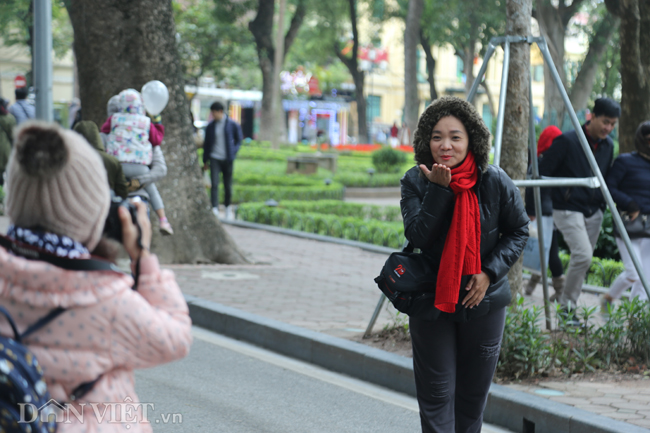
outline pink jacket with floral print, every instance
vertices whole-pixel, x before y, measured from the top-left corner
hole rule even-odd
[[[142,416],[132,416],[126,422],[115,423],[108,414],[100,421],[97,412],[103,413],[106,403],[139,402],[134,386],[134,369],[150,367],[182,358],[187,355],[191,344],[191,323],[187,305],[171,271],[160,270],[157,257],[151,256],[141,260],[141,273],[137,291],[132,290],[132,277],[114,272],[95,271],[91,272],[69,271],[51,265],[14,256],[0,247],[0,304],[9,310],[21,332],[57,306],[67,310],[44,328],[28,337],[26,343],[42,366],[51,397],[59,403],[69,402],[70,393],[81,383],[92,381],[103,375],[92,391],[74,404],[75,410],[83,414],[83,423],[79,422],[77,416],[69,416],[70,423],[60,423],[58,432],[152,432],[151,425],[142,421]],[[5,319],[0,316],[0,335],[14,336]]]

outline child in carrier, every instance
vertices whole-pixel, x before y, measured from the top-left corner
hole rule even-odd
[[[142,98],[139,92],[133,89],[126,89],[118,94],[118,112],[110,116],[101,128],[101,132],[108,134],[106,145],[106,152],[114,156],[121,162],[124,174],[127,179],[143,175],[149,172],[153,156],[153,147],[160,145],[164,137],[164,127],[157,119],[153,121],[145,115],[145,110]],[[161,233],[165,235],[173,235],[173,230],[165,214],[163,201],[154,183],[149,183],[143,186],[148,194],[153,208],[159,217]]]

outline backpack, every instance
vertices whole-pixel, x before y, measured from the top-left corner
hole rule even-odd
[[[0,311],[8,320],[14,333],[14,338],[0,336],[0,431],[7,433],[27,432],[36,433],[52,433],[57,430],[56,417],[48,415],[54,414],[52,406],[48,405],[50,396],[43,378],[43,371],[35,357],[23,343],[24,338],[42,328],[66,310],[62,308],[56,308],[25,330],[22,334],[18,332],[15,322],[7,310],[0,306]],[[41,409],[34,413],[34,408]]]

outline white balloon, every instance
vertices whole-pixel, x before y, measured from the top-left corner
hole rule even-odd
[[[145,108],[148,113],[155,116],[161,113],[167,105],[169,98],[169,93],[167,88],[161,81],[153,80],[144,85],[141,92]]]

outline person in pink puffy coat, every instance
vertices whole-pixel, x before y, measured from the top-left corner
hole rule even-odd
[[[191,323],[187,305],[171,271],[160,269],[156,256],[150,253],[151,227],[143,203],[135,203],[141,234],[141,248],[137,242],[138,230],[125,208],[119,209],[124,247],[131,259],[133,270],[139,262],[138,291],[131,289],[135,282],[131,276],[113,271],[69,271],[41,261],[27,260],[0,247],[0,305],[9,310],[21,332],[57,307],[67,310],[46,326],[28,337],[25,343],[41,364],[51,397],[60,404],[68,404],[82,416],[69,416],[66,423],[58,423],[58,432],[151,432],[152,428],[139,409],[126,420],[115,422],[106,403],[129,404],[136,408],[139,401],[134,388],[134,370],[158,365],[185,357],[191,345]],[[117,250],[102,234],[110,203],[110,195],[105,170],[99,155],[80,135],[51,123],[27,122],[19,129],[7,171],[6,210],[11,222],[7,237],[58,256],[75,259],[102,256],[110,260]],[[91,390],[77,401],[71,401],[71,393],[81,384],[98,380]],[[14,336],[7,321],[0,316],[0,335]],[[99,417],[95,408],[101,413],[107,406],[109,415]]]

